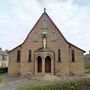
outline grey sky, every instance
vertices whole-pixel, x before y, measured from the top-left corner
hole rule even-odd
[[[5,51],[5,49],[9,49],[10,50],[20,44],[24,41],[27,35],[32,28],[43,12],[43,8],[45,8],[48,10],[46,11],[54,22],[65,37],[68,41],[85,50],[86,51],[88,51],[90,48],[90,39],[89,41],[90,35],[90,0],[0,0],[0,47],[2,47]]]

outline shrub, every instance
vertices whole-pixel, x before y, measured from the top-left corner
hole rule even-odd
[[[0,83],[2,83],[2,78],[0,76]]]
[[[9,72],[8,71],[8,68],[6,67],[4,68],[0,68],[0,74],[5,73]]]
[[[90,74],[90,67],[86,67],[85,69],[85,73]]]
[[[38,83],[29,85],[27,85],[23,87],[18,88],[15,90],[90,90],[90,78],[83,78],[85,79],[75,80],[68,80],[60,81],[46,82],[40,83],[42,82]]]

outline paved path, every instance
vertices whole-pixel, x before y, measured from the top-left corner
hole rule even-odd
[[[26,78],[18,77],[10,77],[7,75],[3,75],[2,77],[4,80],[4,84],[0,86],[0,90],[12,90],[16,88],[17,87],[22,86],[26,84],[40,82],[37,80],[31,80]]]
[[[80,77],[74,76],[70,77],[72,76],[68,77],[64,77],[66,76],[61,77],[57,77],[49,75],[42,76],[38,76],[37,78],[37,76],[33,78],[33,80],[27,78],[17,77],[11,77],[6,74],[7,75],[3,75],[2,77],[4,81],[4,84],[0,86],[0,90],[13,90],[18,87],[28,84],[33,83],[37,83],[43,80],[56,80],[54,79],[58,80],[56,79],[63,80],[68,80],[66,79],[70,80],[75,79],[86,78],[90,78],[90,74],[85,74],[87,75]]]

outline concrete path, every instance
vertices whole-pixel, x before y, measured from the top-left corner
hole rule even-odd
[[[61,77],[62,76],[58,77],[54,76],[48,74],[44,76],[39,76],[41,75],[37,76],[33,76],[32,79],[25,78],[19,77],[11,77],[6,74],[7,75],[3,75],[2,77],[4,81],[4,84],[2,85],[0,85],[0,90],[13,90],[18,87],[28,84],[33,83],[39,83],[41,81],[47,80],[51,81],[56,80],[70,80],[84,78],[90,78],[90,74],[87,74],[83,76],[67,76],[69,77],[65,76]]]
[[[6,74],[7,75],[3,75],[2,77],[4,81],[4,84],[0,85],[0,90],[13,90],[18,87],[22,86],[26,84],[35,83],[40,81],[36,80],[31,80],[26,78],[18,77],[11,77]]]

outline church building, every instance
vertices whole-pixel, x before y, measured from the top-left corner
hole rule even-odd
[[[55,24],[51,19],[46,12],[45,8],[43,13],[32,29],[27,36],[24,42],[20,45],[16,47],[10,51],[9,52],[9,62],[8,73],[10,76],[14,76],[18,75],[22,76],[29,75],[43,75],[47,74],[56,75],[83,75],[84,73],[84,55],[83,55],[85,51],[74,45],[67,41],[65,37],[63,36],[61,32]]]

